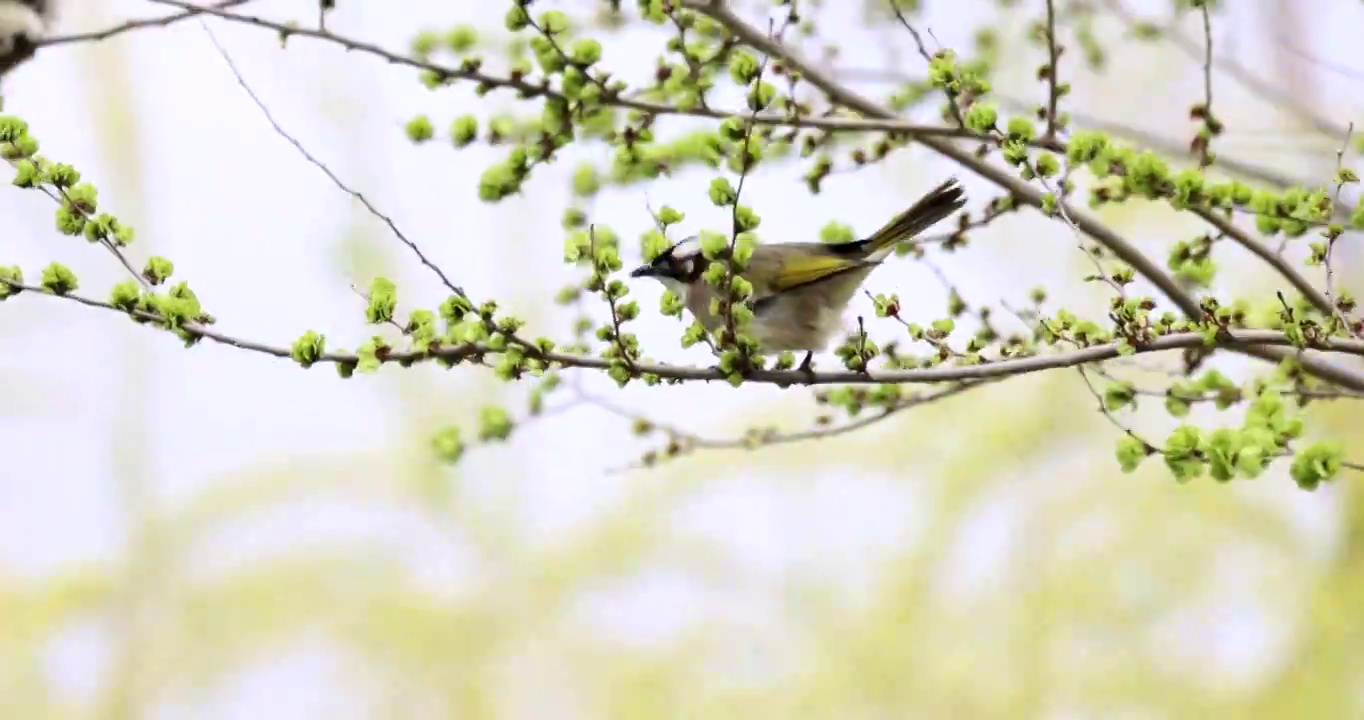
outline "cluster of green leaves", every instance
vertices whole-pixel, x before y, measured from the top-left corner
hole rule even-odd
[[[1167,267],[1174,275],[1191,287],[1204,288],[1210,287],[1216,275],[1216,266],[1211,257],[1215,239],[1210,235],[1205,233],[1195,238],[1176,242],[1172,247],[1167,257]]]
[[[310,329],[294,341],[289,351],[293,360],[306,369],[325,359],[334,363],[340,376],[348,379],[357,371],[370,374],[389,362],[405,367],[419,361],[434,360],[446,369],[462,363],[487,364],[498,378],[507,381],[533,379],[527,399],[527,415],[534,416],[544,412],[546,398],[561,387],[561,376],[552,367],[547,355],[555,351],[555,343],[544,337],[528,342],[517,336],[525,321],[500,312],[496,301],[487,301],[475,306],[465,295],[457,293],[447,297],[436,310],[413,308],[402,323],[398,319],[398,296],[396,284],[384,277],[375,277],[365,294],[364,320],[368,325],[393,328],[406,341],[400,346],[384,334],[377,333],[364,342],[353,355],[341,348],[328,352],[326,335]],[[509,409],[489,404],[479,409],[476,437],[480,443],[507,441],[517,425]],[[440,459],[453,464],[462,458],[467,445],[461,427],[450,424],[432,438],[432,447]]]
[[[715,168],[726,162],[732,173],[746,173],[768,156],[786,156],[791,146],[789,139],[772,139],[771,132],[736,117],[723,121],[716,130],[690,132],[672,140],[657,141],[649,114],[633,111],[619,129],[611,106],[627,86],[596,65],[602,55],[600,42],[574,36],[573,24],[564,13],[552,10],[532,16],[527,3],[515,3],[505,19],[508,31],[528,36],[535,64],[514,58],[511,77],[522,80],[536,75],[536,83],[550,89],[542,98],[547,119],[551,114],[558,125],[555,138],[540,137],[512,151],[512,157],[485,172],[479,191],[484,200],[496,201],[518,190],[538,156],[528,147],[557,148],[576,138],[574,127],[597,117],[609,130],[595,134],[615,147],[610,170],[605,177],[589,162],[576,167],[572,177],[574,195],[585,198],[595,195],[605,182],[620,183],[651,179],[693,161]],[[667,44],[678,60],[660,59],[654,84],[640,95],[648,101],[667,102],[680,109],[703,107],[718,78],[725,77],[744,90],[751,112],[788,107],[786,98],[761,77],[762,64],[750,53],[737,49],[718,23],[698,13],[661,7],[643,10],[651,22],[674,22],[678,35]],[[565,261],[592,269],[581,285],[560,292],[560,302],[577,302],[583,290],[601,295],[610,311],[610,321],[597,327],[597,338],[609,343],[610,373],[621,385],[639,375],[632,366],[640,360],[637,339],[622,329],[640,313],[623,282],[610,276],[621,269],[619,238],[606,225],[588,226],[586,214],[572,208],[565,213]],[[712,313],[726,319],[717,339],[724,349],[718,363],[738,383],[743,370],[760,365],[755,342],[741,333],[752,313],[745,303],[753,289],[740,274],[756,240],[751,232],[759,220],[750,208],[738,204],[737,194],[727,178],[719,177],[711,185],[710,197],[717,205],[732,207],[738,227],[732,239],[710,231],[701,232],[702,250],[713,265],[706,281],[718,289]],[[407,129],[414,142],[430,139],[434,132],[429,120],[418,118]],[[709,338],[704,326],[697,322],[684,335],[682,343],[688,347]],[[663,299],[668,314],[681,314],[680,300],[670,295]],[[668,242],[662,232],[646,236],[645,243],[661,247]],[[433,52],[440,40],[429,34],[416,43]],[[461,139],[469,139],[470,120],[462,119]],[[678,223],[669,217],[670,208],[660,219]]]
[[[957,110],[972,107],[976,99],[991,92],[990,79],[1000,59],[1000,38],[997,29],[986,27],[977,30],[973,38],[975,54],[969,58],[962,58],[953,49],[943,49],[932,55],[925,80],[907,81],[887,97],[886,106],[898,112],[906,112],[921,102],[935,97],[940,91],[944,98],[939,108],[939,116],[945,122],[955,123]],[[984,135],[985,129],[976,130]]]
[[[642,359],[638,337],[623,328],[640,316],[640,309],[637,302],[625,299],[630,291],[624,282],[612,276],[621,270],[623,265],[614,235],[608,236],[611,241],[598,246],[596,228],[589,228],[587,232],[575,234],[574,239],[583,243],[566,245],[566,255],[576,260],[582,257],[591,263],[592,271],[584,289],[600,295],[609,310],[611,321],[596,328],[596,338],[610,344],[602,356],[612,360],[607,373],[622,387],[639,375],[635,367]],[[653,384],[657,382],[657,377],[645,377],[646,383]]]
[[[122,259],[122,249],[134,241],[133,229],[99,207],[97,190],[72,166],[50,160],[39,154],[39,142],[30,132],[26,122],[14,116],[0,116],[0,154],[14,169],[13,186],[42,192],[56,201],[55,224],[61,234],[84,239],[91,244],[100,245]],[[174,271],[174,265],[164,257],[152,256],[146,263],[138,278],[125,280],[113,285],[107,303],[126,312],[133,321],[156,326],[174,333],[188,346],[196,344],[202,337],[199,330],[214,323],[213,316],[204,311],[196,295],[184,280],[158,291],[168,283]],[[67,295],[79,289],[80,283],[74,271],[60,263],[52,262],[42,270],[40,288],[55,295]],[[0,285],[0,301],[17,294],[23,281],[23,271],[16,266],[0,267]]]
[[[528,344],[515,337],[524,322],[499,313],[495,301],[475,307],[462,294],[449,296],[436,311],[415,308],[403,324],[396,323],[397,289],[387,278],[374,278],[369,289],[363,317],[368,324],[396,326],[408,342],[400,350],[386,337],[376,334],[358,348],[356,361],[336,359],[349,354],[337,349],[328,357],[325,335],[309,329],[290,348],[290,356],[305,369],[324,359],[333,360],[341,377],[350,377],[356,369],[370,373],[389,360],[405,366],[431,357],[449,368],[463,360],[482,362],[491,357],[494,374],[507,381],[529,374],[538,378],[529,395],[529,413],[540,413],[546,396],[561,384],[543,356],[554,349],[553,342],[542,338]],[[21,119],[0,116],[0,152],[15,168],[14,186],[42,191],[57,200],[56,223],[58,231],[101,245],[122,258],[122,249],[133,241],[132,229],[98,208],[97,190],[69,165],[52,162],[38,154],[38,143]],[[172,261],[156,255],[148,259],[138,277],[114,284],[107,303],[127,313],[132,320],[174,332],[189,345],[197,343],[215,319],[202,309],[193,291],[182,281],[160,292],[175,272]],[[481,409],[477,437],[481,441],[506,440],[515,426],[507,409],[491,406]],[[73,270],[53,262],[42,271],[41,289],[56,295],[67,295],[80,287]],[[462,452],[458,427],[443,430],[433,442],[438,453],[445,460],[456,461]],[[24,277],[19,267],[0,267],[0,295],[0,301],[18,293]]]
[[[1119,145],[1103,133],[1083,130],[1071,133],[1067,142],[1039,137],[1036,125],[1028,116],[1013,116],[1000,128],[1000,113],[989,99],[990,43],[988,37],[976,39],[984,59],[963,65],[950,50],[939,52],[931,59],[927,81],[905,95],[917,101],[933,90],[944,94],[943,118],[956,118],[968,129],[994,142],[1008,163],[1019,167],[1023,179],[1051,178],[1067,172],[1058,188],[1062,194],[1074,190],[1069,169],[1083,167],[1091,172],[1091,205],[1120,202],[1133,198],[1165,200],[1178,209],[1253,212],[1260,232],[1297,237],[1318,226],[1332,240],[1342,229],[1330,223],[1332,207],[1327,192],[1298,189],[1279,192],[1253,189],[1238,181],[1214,182],[1195,169],[1173,171],[1159,155]],[[1341,330],[1305,299],[1296,297],[1284,312],[1237,301],[1225,306],[1210,298],[1204,300],[1204,318],[1182,318],[1170,312],[1155,313],[1156,303],[1151,297],[1114,297],[1108,326],[1081,320],[1063,309],[1050,322],[1039,322],[1033,339],[1011,336],[998,348],[1000,358],[1034,354],[1042,344],[1065,343],[1081,347],[1116,341],[1123,352],[1131,353],[1157,337],[1174,333],[1198,333],[1210,344],[1228,329],[1258,326],[1282,330],[1302,348]],[[862,334],[850,338],[836,351],[849,369],[867,369],[870,358],[881,355],[887,368],[921,367],[952,361],[965,365],[983,362],[982,352],[1001,339],[988,326],[980,329],[959,351],[946,342],[954,326],[950,318],[935,321],[929,329],[905,322],[910,340],[929,344],[934,351],[922,359],[900,353],[893,342],[883,353]],[[1192,286],[1207,287],[1215,277],[1214,238],[1206,235],[1176,244],[1166,262],[1172,272]],[[736,83],[753,82],[760,62],[729,47],[722,41],[710,52],[730,54],[729,68]],[[694,53],[687,63],[668,73],[673,90],[687,89],[682,71],[704,66],[705,54]],[[867,393],[848,389],[826,394],[856,413]],[[1132,268],[1120,266],[1101,277],[1119,288],[1136,280]],[[897,317],[899,298],[880,296],[874,300],[878,317]],[[852,228],[833,222],[820,235],[833,243],[852,238]],[[825,155],[807,178],[814,190],[833,165]],[[720,178],[709,187],[712,201],[722,205],[729,200],[727,185]],[[717,253],[723,246],[723,235],[703,232],[699,238]],[[665,294],[663,313],[680,315],[682,303]],[[645,238],[645,256],[664,244],[661,235]],[[1048,192],[1043,211],[1058,213],[1057,196]],[[1219,124],[1205,112],[1205,130],[1211,135]],[[725,121],[734,137],[742,127],[737,117]],[[1172,389],[1171,407],[1177,407],[1182,387]],[[699,339],[699,324],[693,324],[687,341]],[[1353,308],[1353,299],[1342,293],[1339,303]],[[1046,142],[1060,145],[1059,152],[1041,149]],[[1057,82],[1056,92],[1063,97],[1069,86]],[[1069,121],[1062,113],[1055,124],[1063,129]],[[1364,225],[1364,215],[1357,212],[1351,223]],[[1088,53],[1091,63],[1102,62],[1097,53]],[[1232,395],[1222,387],[1220,403]],[[780,358],[778,367],[789,366],[789,358]],[[711,86],[708,75],[699,95]],[[1343,174],[1339,182],[1350,182],[1350,174]],[[1056,69],[1047,67],[1042,79]]]
[[[1168,200],[1176,209],[1237,210],[1254,214],[1258,232],[1270,237],[1281,234],[1289,238],[1301,237],[1310,229],[1317,228],[1339,234],[1344,228],[1331,222],[1334,206],[1331,189],[1290,188],[1282,192],[1254,189],[1239,180],[1213,181],[1198,169],[1171,170],[1168,162],[1155,153],[1118,144],[1101,132],[1081,130],[1070,139],[1067,158],[1074,164],[1084,164],[1094,176],[1095,182],[1090,194],[1091,206],[1125,201],[1131,198]],[[1364,229],[1364,210],[1356,207],[1350,220],[1351,229]],[[1343,176],[1341,182],[1352,182],[1351,176]]]
[[[997,107],[988,100],[989,85],[968,71],[958,69],[950,52],[939,52],[933,59],[930,70],[930,85],[947,93],[951,101],[965,108],[961,118],[966,129],[994,140],[1006,162],[1018,167],[1024,180],[1053,177],[1067,170],[1059,191],[1068,194],[1075,188],[1067,168],[1085,167],[1092,176],[1088,196],[1091,208],[1136,198],[1168,201],[1175,209],[1246,213],[1254,215],[1257,230],[1268,238],[1281,234],[1286,238],[1300,237],[1315,227],[1325,240],[1312,243],[1308,264],[1322,265],[1328,245],[1343,233],[1347,225],[1333,222],[1333,188],[1291,188],[1281,191],[1253,188],[1239,180],[1213,181],[1196,167],[1173,171],[1166,160],[1156,153],[1116,143],[1103,131],[1075,130],[1063,145],[1064,161],[1053,152],[1037,148],[1043,142],[1032,119],[1025,116],[1011,116],[1001,131]],[[1172,271],[1195,287],[1207,287],[1215,275],[1210,236],[1175,245],[1166,261]],[[1364,229],[1364,206],[1355,206],[1347,224],[1352,229]],[[1204,108],[1204,136],[1220,132],[1220,123]],[[1335,179],[1335,186],[1359,182],[1354,172],[1343,167]],[[1050,190],[1044,200],[1044,211],[1055,215],[1059,200]],[[1339,301],[1353,307],[1354,301],[1346,292]],[[1058,128],[1067,125],[1068,117],[1058,117]],[[1064,83],[1057,88],[1064,95]]]
[[[1219,481],[1256,477],[1277,458],[1292,456],[1292,475],[1301,488],[1311,489],[1337,475],[1344,457],[1339,444],[1320,441],[1299,450],[1292,445],[1304,432],[1303,413],[1286,400],[1279,386],[1295,389],[1307,382],[1297,361],[1289,358],[1270,377],[1251,380],[1249,389],[1240,388],[1215,369],[1207,371],[1194,380],[1174,382],[1166,391],[1165,408],[1172,417],[1187,417],[1191,404],[1208,400],[1220,411],[1251,400],[1242,427],[1207,430],[1181,423],[1160,449],[1129,430],[1119,442],[1115,456],[1126,473],[1135,470],[1143,458],[1159,452],[1178,481],[1185,482],[1207,473]],[[1210,298],[1204,299],[1204,319],[1197,321],[1180,318],[1168,312],[1152,317],[1153,302],[1148,298],[1114,298],[1112,316],[1118,329],[1112,332],[1063,310],[1038,325],[1043,341],[1052,344],[1063,342],[1081,347],[1117,341],[1121,350],[1130,353],[1156,337],[1178,333],[1198,333],[1209,347],[1227,330],[1245,328],[1249,316],[1243,308],[1220,307]],[[1280,326],[1288,337],[1298,339],[1303,346],[1320,337],[1320,324],[1287,308],[1279,313]],[[1114,382],[1103,393],[1103,412],[1112,413],[1137,404],[1138,392],[1130,382]]]
[[[1290,474],[1299,487],[1310,491],[1339,474],[1344,459],[1341,444],[1331,441],[1317,441],[1299,449],[1293,446],[1304,434],[1304,412],[1269,381],[1261,378],[1248,393],[1252,398],[1239,427],[1224,426],[1208,431],[1193,425],[1181,424],[1170,433],[1161,447],[1157,448],[1134,434],[1127,434],[1119,442],[1115,455],[1124,472],[1132,472],[1150,455],[1159,454],[1178,482],[1188,482],[1206,474],[1222,483],[1238,477],[1248,479],[1257,478],[1277,458],[1291,456]],[[1219,410],[1243,399],[1243,393],[1220,374],[1208,372],[1195,383],[1184,385],[1169,396],[1178,412],[1186,412],[1189,390],[1213,393]],[[1105,394],[1105,404],[1110,412],[1136,402],[1132,389],[1119,384],[1110,387]],[[1278,376],[1282,378],[1293,371],[1290,361],[1287,372],[1280,370]]]
[[[1102,132],[1078,130],[1064,144],[1040,137],[1031,118],[1014,116],[999,130],[999,114],[992,103],[977,98],[988,93],[988,87],[976,87],[981,92],[966,96],[961,121],[971,132],[993,136],[1005,162],[1018,167],[1024,181],[1063,175],[1058,190],[1063,195],[1073,192],[1072,169],[1085,168],[1092,178],[1089,191],[1091,207],[1137,199],[1166,201],[1177,209],[1229,215],[1235,211],[1252,214],[1261,235],[1296,238],[1315,228],[1325,240],[1312,242],[1307,264],[1323,265],[1330,245],[1346,227],[1333,221],[1334,205],[1330,188],[1292,188],[1282,191],[1255,189],[1239,181],[1214,181],[1197,168],[1174,170],[1158,154],[1121,145]],[[1211,297],[1203,300],[1204,318],[1181,318],[1168,312],[1155,319],[1149,315],[1156,305],[1150,298],[1113,297],[1110,328],[1078,319],[1063,310],[1054,321],[1038,324],[1039,339],[1053,343],[1060,340],[1079,346],[1115,341],[1129,354],[1154,337],[1172,332],[1200,332],[1210,344],[1226,329],[1245,326],[1253,314],[1266,327],[1282,330],[1297,347],[1310,347],[1325,338],[1350,332],[1333,311],[1351,312],[1356,302],[1344,291],[1332,300],[1336,308],[1316,307],[1305,298],[1278,299],[1279,312],[1251,312],[1250,302],[1238,301],[1224,307]],[[1271,444],[1249,424],[1239,435],[1228,429],[1213,431],[1205,448],[1196,429],[1183,425],[1167,445],[1166,462],[1181,480],[1201,474],[1204,462],[1217,479],[1231,479],[1226,458],[1240,458],[1242,475],[1253,476],[1276,456],[1294,455],[1293,473],[1300,485],[1311,488],[1340,468],[1339,450],[1320,443],[1295,455],[1288,446],[1289,436],[1279,433]],[[1206,235],[1175,244],[1166,260],[1168,268],[1192,287],[1209,287],[1217,270],[1212,258],[1216,237]],[[1223,127],[1210,108],[1200,104],[1193,113],[1203,123],[1194,146],[1202,168],[1213,163],[1208,144]],[[1119,456],[1127,470],[1136,467],[1135,460],[1157,450],[1131,433],[1119,448]],[[952,57],[942,52],[934,58],[929,76],[950,79],[940,86],[954,103]],[[1166,406],[1176,415],[1186,414],[1190,383],[1175,383]],[[1118,289],[1134,281],[1133,269],[1122,266],[1090,279],[1103,279]],[[1235,388],[1214,387],[1221,408],[1243,399]],[[1130,388],[1119,385],[1106,396],[1106,405],[1122,405],[1131,394]],[[1060,211],[1057,194],[1047,185],[1042,211],[1055,215]],[[1364,206],[1356,206],[1348,222],[1353,229],[1364,229]],[[1336,176],[1336,188],[1359,179],[1344,167]],[[1055,68],[1043,66],[1038,78],[1049,79]],[[1059,143],[1059,155],[1040,146]],[[1062,97],[1068,88],[1058,83],[1055,91]],[[1036,29],[1047,42],[1053,41],[1039,25]],[[1063,128],[1069,119],[1060,117],[1056,125]],[[1252,406],[1250,424],[1260,406]]]

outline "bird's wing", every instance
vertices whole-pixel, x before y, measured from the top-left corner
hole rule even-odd
[[[861,259],[831,255],[808,254],[784,258],[768,284],[767,290],[772,294],[789,291],[799,287],[830,278],[839,274],[864,267],[865,263]]]

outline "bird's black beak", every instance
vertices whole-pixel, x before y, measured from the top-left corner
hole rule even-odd
[[[659,273],[658,269],[651,265],[641,265],[630,272],[630,277],[634,278],[647,277],[653,277],[658,275]]]

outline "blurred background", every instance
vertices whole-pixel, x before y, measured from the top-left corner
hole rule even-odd
[[[471,447],[455,468],[437,461],[430,437],[453,423],[471,439],[482,407],[504,405],[521,418],[527,392],[477,368],[395,367],[351,378],[209,343],[187,350],[173,338],[73,303],[23,296],[0,309],[0,718],[1008,718],[1359,717],[1364,699],[1364,492],[1352,477],[1310,494],[1296,489],[1283,466],[1253,482],[1176,484],[1156,462],[1123,476],[1112,456],[1118,436],[1073,370],[1022,378],[900,414],[854,433],[751,450],[704,450],[652,469],[630,469],[659,439],[631,435],[633,414],[716,438],[736,438],[754,424],[800,432],[823,412],[806,391],[731,387],[628,388],[588,375],[581,385],[612,408],[579,402],[522,422],[506,442]],[[380,273],[399,281],[400,312],[439,304],[443,289],[379,223],[275,132],[214,49],[206,24],[283,128],[383,211],[476,298],[497,297],[541,334],[567,340],[575,314],[551,301],[578,273],[562,264],[562,210],[577,205],[621,235],[628,266],[658,205],[687,212],[687,230],[728,227],[704,194],[714,170],[687,167],[656,183],[609,182],[589,203],[573,196],[571,177],[582,162],[609,169],[610,149],[585,142],[536,172],[522,194],[492,205],[478,201],[478,176],[507,149],[408,143],[402,125],[426,113],[440,130],[459,114],[537,116],[538,108],[504,93],[478,99],[469,87],[427,91],[412,71],[329,44],[218,21],[193,21],[49,48],[6,81],[6,111],[26,118],[48,157],[73,164],[99,188],[102,206],[138,229],[132,258],[166,255],[227,333],[281,346],[310,328],[351,349],[371,336],[355,292]],[[1265,0],[1230,4],[1214,18],[1219,154],[1305,183],[1329,183],[1364,83],[1352,69],[1364,7],[1344,0]],[[1183,149],[1197,130],[1187,108],[1202,99],[1202,26],[1194,13],[1172,23],[1177,40],[1141,41],[1105,0],[1061,27],[1075,127],[1123,126]],[[886,266],[867,288],[903,297],[907,318],[924,324],[946,313],[945,279],[971,304],[1021,303],[1037,284],[1074,310],[1102,312],[1103,293],[1077,281],[1089,268],[1066,228],[1023,211],[974,234],[970,247]],[[810,239],[831,219],[865,232],[957,168],[913,146],[803,196],[804,161],[773,162],[748,180],[743,196],[763,218],[764,238]],[[805,9],[819,28],[801,47],[839,69],[864,92],[882,98],[926,70],[908,35],[876,2],[825,2]],[[1026,32],[1045,13],[1043,1],[942,0],[913,17],[939,44],[971,57],[981,28],[998,31],[994,89],[1028,109],[1045,95],[1034,74],[1045,53]],[[329,30],[404,53],[416,32],[472,24],[491,68],[505,65],[504,3],[340,0]],[[96,247],[57,234],[46,196],[0,187],[0,260],[34,273],[54,259],[78,271],[84,294],[103,298],[122,270]],[[1101,217],[1163,261],[1171,243],[1205,232],[1196,221],[1151,204],[1102,210]],[[646,79],[668,35],[634,21],[600,37],[607,66]],[[169,11],[142,0],[70,0],[59,33],[86,32]],[[641,342],[655,358],[706,363],[706,355],[677,348],[678,324],[655,313],[658,288],[639,286]],[[1221,296],[1267,296],[1283,285],[1229,248],[1213,289]],[[1351,404],[1314,405],[1311,427],[1356,446],[1364,434]],[[255,0],[242,13],[315,24],[316,2]],[[1124,0],[1127,13],[1164,26],[1175,7],[1165,0]],[[1172,424],[1155,398],[1131,422],[1154,433]],[[1344,243],[1337,276],[1356,289],[1361,253]],[[587,24],[598,3],[542,0]],[[1102,69],[1082,63],[1081,33],[1104,50]],[[708,126],[705,120],[665,120],[660,136]],[[996,191],[967,177],[976,210]],[[765,3],[738,3],[746,18],[764,24]],[[938,114],[933,100],[907,111],[928,123]],[[1218,360],[1239,381],[1256,367]]]

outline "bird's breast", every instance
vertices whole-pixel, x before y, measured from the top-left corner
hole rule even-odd
[[[832,339],[842,328],[842,312],[845,306],[831,306],[824,304],[814,288],[781,293],[761,300],[755,304],[753,318],[745,332],[759,343],[763,352],[772,353],[784,351],[818,351],[826,349]],[[709,285],[699,282],[686,288],[685,293],[680,293],[689,312],[711,333],[724,326],[724,315],[711,313],[711,300],[717,296]]]

